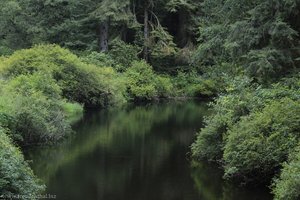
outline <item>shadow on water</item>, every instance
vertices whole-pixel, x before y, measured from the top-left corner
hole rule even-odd
[[[36,174],[47,184],[47,193],[56,195],[58,200],[92,200],[96,199],[113,200],[210,200],[220,199],[224,200],[247,199],[270,200],[267,190],[253,192],[249,190],[233,187],[223,182],[222,177],[222,172],[214,166],[202,163],[194,163],[187,160],[187,154],[190,145],[194,139],[196,131],[202,127],[203,116],[209,113],[205,103],[185,102],[162,103],[158,105],[148,105],[131,107],[106,111],[89,112],[78,122],[74,126],[75,134],[59,146],[30,149],[27,153],[27,159],[32,161],[31,165]]]
[[[208,200],[272,200],[273,198],[269,193],[268,188],[264,187],[260,188],[253,188],[247,187],[249,188],[242,187],[232,183],[224,181],[222,178],[223,174],[223,170],[222,170],[217,166],[213,164],[204,162],[198,162],[192,161],[191,166],[191,176],[194,181],[195,187],[199,195],[199,199]]]

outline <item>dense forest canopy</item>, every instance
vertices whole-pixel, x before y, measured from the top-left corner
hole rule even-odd
[[[225,178],[244,183],[263,183],[271,186],[275,200],[296,200],[300,198],[300,164],[299,159],[300,131],[300,0],[0,0],[0,138],[0,194],[38,194],[45,188],[35,177],[16,145],[20,147],[30,145],[56,143],[71,132],[70,117],[83,112],[83,108],[102,108],[119,105],[128,102],[147,102],[164,98],[193,97],[211,98],[213,114],[205,119],[206,127],[200,130],[194,143],[191,148],[193,158],[197,160],[204,159],[220,163],[225,169]],[[9,160],[10,155],[15,155],[16,160]],[[8,164],[12,166],[11,171],[7,171]]]
[[[35,44],[46,43],[54,43],[81,53],[85,51],[107,51],[115,46],[116,40],[137,46],[139,57],[149,60],[155,67],[166,68],[190,65],[197,67],[213,66],[225,63],[235,64],[244,66],[249,74],[259,81],[268,81],[265,79],[277,78],[297,68],[299,53],[299,2],[295,0],[240,1],[234,0],[155,0],[140,1],[136,0],[104,0],[100,1],[82,0],[51,0],[47,1],[29,0],[4,0],[0,11],[1,19],[1,32],[0,55],[9,54],[18,49],[27,48]],[[165,62],[169,66],[161,66],[161,62]]]
[[[113,42],[117,39],[136,46],[139,48],[139,56],[147,60],[149,56],[158,57],[171,57],[178,52],[177,47],[187,47],[192,45],[196,40],[197,24],[196,15],[199,11],[198,4],[192,1],[183,1],[165,0],[153,1],[105,0],[101,1],[81,0],[71,0],[65,1],[57,0],[45,1],[28,0],[24,1],[4,1],[1,11],[1,30],[5,30],[1,34],[1,54],[9,54],[17,49],[27,48],[35,44],[46,43],[55,43],[75,51],[107,51],[109,46],[113,46]]]

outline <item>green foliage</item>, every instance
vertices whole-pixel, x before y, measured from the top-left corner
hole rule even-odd
[[[103,107],[124,103],[128,100],[150,100],[175,96],[190,97],[209,97],[221,94],[212,105],[214,114],[206,119],[206,127],[201,130],[192,148],[193,156],[200,159],[218,160],[224,162],[227,175],[244,179],[253,178],[258,175],[272,174],[286,159],[290,151],[298,141],[299,78],[299,57],[300,5],[299,0],[205,0],[201,1],[181,0],[162,0],[156,1],[103,0],[99,1],[85,0],[71,1],[53,0],[49,1],[33,0],[2,0],[0,11],[0,55],[12,55],[8,57],[0,57],[0,125],[6,130],[10,130],[11,139],[24,144],[59,140],[70,128],[65,118],[82,111],[82,106]],[[107,53],[96,53],[103,35],[100,25],[107,22],[110,48]],[[41,45],[13,53],[15,49],[26,48],[39,43],[54,43],[85,53],[79,58],[67,50],[55,45]],[[175,77],[155,73],[150,65],[138,59],[139,54],[147,47],[145,58],[149,56],[149,61],[157,72],[178,73]],[[286,181],[291,184],[287,178],[287,172],[283,171],[276,194],[285,193]],[[290,75],[294,76],[277,83],[275,82]],[[290,192],[285,198],[293,198],[294,192]],[[198,45],[194,51],[196,31]],[[284,168],[292,170],[289,162]],[[149,24],[148,30],[141,30]],[[145,20],[144,24],[138,24]]]
[[[132,62],[133,62],[138,60],[138,54],[139,50],[137,46],[132,46],[134,45],[127,44],[123,41],[119,39],[114,39],[110,44],[110,49],[109,54],[112,59],[116,63],[112,66],[118,71],[123,72],[128,68],[131,66]]]
[[[228,53],[225,51],[223,47],[224,39],[227,33],[227,27],[224,26],[219,24],[214,24],[209,26],[207,21],[204,22],[199,29],[199,33],[200,37],[198,40],[199,41],[199,45],[193,56],[192,62],[199,65],[209,66],[211,65],[215,65],[222,62],[226,62],[228,57]]]
[[[263,182],[270,179],[287,159],[299,143],[300,139],[299,131],[300,117],[299,91],[300,87],[299,76],[296,75],[292,77],[283,79],[283,80],[266,88],[251,83],[251,79],[246,79],[243,77],[232,80],[226,87],[227,94],[218,97],[212,105],[214,113],[205,120],[206,126],[198,133],[197,138],[191,148],[193,157],[197,159],[205,159],[222,162],[225,168],[225,178],[233,178],[247,183],[251,181],[259,181]],[[291,192],[286,195],[292,195],[295,193]]]
[[[128,7],[130,6],[130,1],[126,0],[112,0],[114,1],[108,0],[103,0],[99,2],[95,2],[90,0],[88,0],[91,5],[93,5],[93,9],[94,9],[91,13],[92,17],[99,20],[100,21],[104,21],[110,18],[113,22],[117,23],[121,23],[128,24],[133,23],[133,16],[129,11]]]
[[[177,45],[173,40],[175,36],[177,40],[184,40],[182,47],[191,42],[193,36],[194,37],[195,20],[193,11],[195,11],[199,3],[188,1],[152,1],[146,2],[138,0],[131,1],[127,0],[105,0],[97,1],[89,0],[67,1],[55,0],[51,1],[29,0],[24,1],[18,0],[5,0],[3,7],[0,11],[0,15],[3,20],[0,25],[2,32],[0,35],[0,55],[10,54],[15,50],[26,48],[36,44],[47,43],[54,43],[67,48],[77,51],[94,51],[99,50],[99,43],[103,35],[100,30],[101,24],[105,23],[109,26],[106,31],[109,36],[108,41],[110,45],[109,51],[116,63],[116,70],[125,71],[145,46],[149,47],[149,52],[157,62],[166,60],[163,58],[174,60],[175,54],[177,50]],[[149,9],[149,39],[142,36],[137,47],[129,44],[134,43],[134,35],[142,33],[142,21],[143,13],[145,8]],[[182,23],[178,25],[180,34],[172,33],[168,29],[173,29],[173,22],[169,21],[174,12],[182,12],[187,23]],[[185,38],[179,38],[181,34]],[[114,40],[116,38],[123,38],[121,39]]]
[[[228,90],[232,90],[232,93],[227,95],[221,96],[215,100],[215,102],[210,104],[212,105],[214,114],[206,118],[205,121],[206,126],[198,133],[197,138],[192,147],[192,152],[194,157],[198,159],[207,159],[217,161],[222,160],[223,156],[224,139],[228,129],[229,128],[240,119],[240,117],[248,114],[250,109],[250,100],[252,96],[250,89],[241,88],[243,89],[238,88],[242,85],[246,86],[250,83],[246,80],[243,79],[244,83],[237,79],[236,82],[232,81],[232,85],[228,87]],[[238,96],[236,92],[241,92]]]
[[[199,75],[194,71],[190,71],[192,72],[178,72],[177,76],[173,78],[173,83],[176,90],[175,96],[192,97],[200,97],[207,96],[205,97],[213,96],[216,92],[217,88],[216,87],[216,83],[211,79],[207,79]]]
[[[1,64],[0,68],[1,72],[6,78],[15,77],[19,75],[23,75],[30,74],[40,71],[45,73],[46,72],[51,74],[62,69],[65,65],[77,66],[76,64],[81,61],[69,51],[60,47],[56,45],[39,45],[30,49],[26,49],[18,51],[16,51],[13,55],[6,59]]]
[[[70,130],[69,124],[65,121],[65,117],[60,105],[61,100],[60,93],[60,89],[53,79],[46,75],[36,74],[32,75],[22,75],[7,82],[1,91],[0,102],[0,112],[2,117],[0,123],[11,130],[12,137],[20,144],[25,145],[34,143],[53,142],[57,141],[64,137]]]
[[[116,84],[111,85],[111,78],[117,78],[117,75],[112,68],[99,68],[94,65],[83,62],[76,56],[69,51],[56,45],[40,45],[33,48],[19,51],[18,51],[8,58],[4,60],[0,66],[0,71],[6,78],[10,78],[25,74],[32,74],[37,72],[50,74],[52,78],[54,78],[62,91],[62,96],[70,101],[75,101],[85,105],[86,106],[107,106],[119,101],[114,99],[121,98],[119,93],[116,88]]]
[[[74,50],[98,50],[98,41],[99,37],[98,30],[100,23],[109,19],[110,23],[110,28],[115,28],[119,31],[114,31],[114,34],[119,34],[120,27],[126,27],[130,28],[136,26],[136,20],[130,9],[130,0],[103,0],[99,1],[87,0],[69,1],[53,0],[49,1],[33,0],[5,0],[1,5],[0,15],[1,19],[0,26],[2,31],[0,35],[0,54],[10,53],[14,50],[23,48],[27,48],[34,44],[47,43],[55,43]]]
[[[289,163],[284,163],[282,172],[281,173],[280,178],[276,179],[273,185],[273,192],[275,196],[274,200],[295,200],[300,198],[300,194],[299,190],[300,186],[300,176],[299,178],[300,172],[300,156],[299,145],[295,152],[293,152],[289,159]]]
[[[135,61],[139,60],[137,56],[138,54],[138,48],[135,46],[128,44],[127,44],[123,41],[119,39],[114,39],[110,44],[110,51],[107,53],[102,53],[104,52],[99,53],[94,51],[87,54],[88,55],[81,56],[81,59],[86,63],[95,65],[99,67],[112,67],[119,72],[123,72],[128,68],[130,67],[133,61]]]
[[[81,105],[77,103],[63,102],[62,104],[62,108],[64,112],[65,115],[69,118],[70,118],[83,113],[83,109],[82,105]]]
[[[111,67],[115,65],[115,61],[111,58],[111,56],[105,53],[101,53],[94,51],[90,52],[89,52],[85,55],[80,56],[81,60],[86,63],[94,65],[98,67]]]
[[[187,73],[182,72],[178,72],[177,76],[173,79],[175,87],[177,90],[177,96],[193,96],[195,91],[194,90],[195,86],[199,85],[200,83],[200,78],[195,72]]]
[[[45,188],[37,179],[34,175],[28,164],[24,160],[23,156],[21,152],[18,148],[13,145],[11,139],[5,134],[4,130],[0,126],[0,194],[5,196],[6,195],[18,195],[35,196],[41,193]]]
[[[120,105],[126,102],[127,101],[126,96],[126,79],[122,74],[116,73],[116,72],[113,68],[109,67],[105,68],[98,68],[96,74],[97,75],[96,80],[101,81],[101,83],[100,87],[104,89],[106,96],[105,94],[103,98],[105,99],[103,106],[107,106]]]
[[[250,75],[251,76],[256,78],[259,82],[263,83],[267,81],[272,81],[277,78],[282,76],[288,68],[293,68],[293,59],[288,57],[287,55],[282,53],[277,50],[273,49],[263,49],[261,50],[253,50],[248,53],[246,57],[247,57],[248,61],[248,69],[247,71]]]
[[[198,133],[196,141],[192,144],[191,148],[192,152],[192,156],[197,159],[217,160],[221,160],[223,155],[222,153],[222,149],[224,145],[223,142],[223,134],[226,133],[227,125],[225,119],[223,119],[222,115],[218,114],[205,120],[206,126],[205,128],[201,129],[202,130]]]
[[[195,2],[188,0],[172,0],[168,1],[167,5],[167,9],[168,9],[173,12],[175,12],[179,9],[185,8],[186,9],[191,10],[195,9]]]
[[[207,66],[218,65],[223,62],[230,62],[243,66],[246,70],[247,75],[254,78],[260,83],[273,82],[279,79],[286,74],[293,73],[298,66],[296,58],[299,57],[299,40],[298,36],[300,29],[299,23],[295,19],[299,18],[299,14],[298,10],[300,5],[298,0],[269,0],[265,1],[233,0],[217,1],[205,0],[202,5],[202,10],[205,14],[201,18],[201,23],[199,31],[199,45],[194,56],[194,62]]]
[[[151,37],[150,37],[147,45],[152,49],[151,53],[151,57],[152,56],[156,58],[172,55],[176,54],[177,50],[176,44],[173,41],[173,36],[168,33],[166,30],[164,30],[166,29],[159,24],[157,26],[153,26],[153,30],[151,32]]]
[[[156,84],[155,86],[156,77],[153,71],[151,66],[149,65],[144,61],[139,61],[141,62],[133,62],[132,66],[125,72],[125,76],[127,77],[127,88],[130,98],[132,98],[136,100],[150,100],[156,98],[158,94],[157,93]]]
[[[175,95],[173,93],[174,89],[174,85],[173,85],[171,77],[164,75],[158,75],[156,78],[155,83],[157,91],[158,96],[162,98],[167,98]]]
[[[67,65],[62,66],[63,68],[57,71],[55,71],[53,75],[54,79],[58,81],[58,83],[62,89],[64,97],[71,101],[75,101],[83,104],[86,106],[106,106],[108,103],[109,90],[108,92],[101,81],[100,77],[103,77],[103,74],[99,74],[104,70],[91,65]]]
[[[153,70],[151,66],[144,61],[139,61],[137,62],[133,62],[132,66],[125,72],[125,76],[127,83],[127,90],[129,98],[130,98],[136,101],[145,100],[152,100],[160,98],[166,98],[173,97],[177,94],[174,94],[175,88],[173,82],[173,78],[167,75],[157,75]]]
[[[286,98],[279,101],[270,102],[262,111],[252,113],[248,116],[243,118],[240,122],[234,125],[228,132],[228,136],[224,150],[225,172],[225,176],[244,176],[248,177],[255,176],[260,176],[272,174],[277,167],[286,160],[290,152],[295,148],[299,141],[300,136],[298,131],[300,127],[300,103],[287,98]]]
[[[19,1],[11,0],[1,0],[0,16],[1,20],[0,21],[0,27],[1,31],[0,36],[1,40],[0,41],[0,55],[8,55],[12,53],[14,49],[25,47],[27,46],[30,40],[29,37],[30,33],[26,30],[30,28],[30,24],[23,12],[22,8]]]

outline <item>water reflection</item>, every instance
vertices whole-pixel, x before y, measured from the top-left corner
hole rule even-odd
[[[264,200],[273,200],[272,196],[268,193],[268,188],[259,188],[249,187],[245,188],[233,183],[227,182],[222,179],[223,174],[223,170],[222,170],[217,166],[210,163],[202,162],[197,162],[193,161],[191,165],[192,169],[191,170],[191,175],[193,179],[195,184],[195,188],[198,192],[200,197],[199,199],[208,200]]]
[[[36,174],[45,182],[48,187],[47,193],[56,194],[58,199],[91,200],[97,199],[114,200],[190,200],[201,199],[205,200],[224,199],[235,199],[235,197],[231,198],[232,188],[224,186],[221,173],[205,165],[193,164],[192,168],[187,158],[188,147],[194,139],[194,134],[202,125],[202,116],[208,113],[206,103],[166,103],[158,105],[138,106],[124,109],[87,113],[85,117],[74,126],[76,134],[59,146],[35,149],[28,152],[27,158],[33,161],[32,166]]]

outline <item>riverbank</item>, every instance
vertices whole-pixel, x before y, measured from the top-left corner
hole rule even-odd
[[[98,66],[92,63],[87,57],[83,58],[79,57],[67,50],[55,45],[40,45],[32,48],[18,51],[8,57],[1,57],[0,68],[1,79],[0,94],[0,126],[2,133],[6,135],[11,139],[6,141],[12,146],[26,147],[34,145],[51,144],[55,144],[64,140],[72,131],[70,124],[73,116],[84,112],[84,108],[92,108],[96,109],[110,107],[114,107],[129,102],[149,102],[161,98],[176,98],[177,96],[189,98],[203,95],[207,96],[213,92],[208,87],[206,79],[204,79],[181,72],[175,77],[155,73],[150,65],[144,61],[138,60],[133,61],[131,66],[125,72],[118,72],[113,67]],[[6,194],[35,195],[40,192],[35,193],[30,190],[24,190],[22,186],[27,185],[25,181],[12,191],[10,185],[17,181],[8,177],[0,179],[4,184],[1,188],[1,193]],[[29,171],[25,178],[33,180],[38,184],[39,182],[29,168],[23,166],[21,170]],[[21,162],[26,166],[26,162],[20,157]],[[2,152],[6,151],[0,147]],[[5,163],[10,160],[4,160]],[[16,175],[18,180],[19,175]]]
[[[222,179],[222,170],[216,165],[203,162],[198,163],[192,162],[188,158],[189,145],[194,141],[194,132],[203,126],[203,117],[211,114],[208,109],[207,102],[193,101],[170,101],[152,104],[131,106],[97,111],[89,111],[78,123],[74,124],[73,129],[76,133],[73,137],[69,138],[59,145],[54,147],[41,147],[30,149],[26,154],[26,159],[32,160],[31,165],[35,173],[48,186],[45,193],[56,194],[58,199],[62,197],[75,200],[103,198],[109,200],[121,199],[140,200],[154,200],[175,199],[180,198],[189,200],[200,199],[218,199],[223,198],[233,200],[246,199],[269,200],[273,199],[266,188],[243,188],[227,182]],[[45,161],[45,157],[50,158]]]
[[[269,185],[272,189],[276,199],[297,199],[300,194],[298,193],[299,180],[296,174],[300,174],[300,168],[297,166],[300,140],[299,130],[300,126],[300,86],[299,76],[296,74],[277,83],[267,87],[259,86],[258,87],[250,83],[245,84],[245,79],[235,85],[230,91],[216,99],[212,105],[212,109],[213,115],[206,119],[204,128],[199,131],[197,138],[192,147],[192,153],[194,158],[198,160],[208,160],[218,162],[224,169],[224,177],[242,184],[256,184]]]

